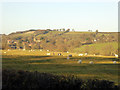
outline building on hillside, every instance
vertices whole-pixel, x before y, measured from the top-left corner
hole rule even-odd
[[[7,43],[10,44],[11,42],[11,40],[7,40]]]

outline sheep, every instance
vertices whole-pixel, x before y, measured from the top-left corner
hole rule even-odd
[[[88,62],[91,64],[93,64],[93,61]]]
[[[67,53],[69,53],[68,50]]]
[[[49,51],[48,49],[47,51]]]
[[[86,52],[85,55],[88,55]]]
[[[79,62],[81,65],[82,61],[83,60],[78,60],[78,64]]]
[[[10,49],[7,50],[10,51]]]
[[[5,51],[4,53],[6,53]]]
[[[42,51],[42,49],[39,50]]]
[[[116,61],[113,61],[114,64],[116,64]]]
[[[79,54],[78,56],[83,56],[83,54]]]
[[[47,53],[47,55],[50,55],[50,53]]]

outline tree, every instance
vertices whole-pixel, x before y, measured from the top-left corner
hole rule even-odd
[[[70,30],[71,29],[67,29],[66,32],[69,32]]]
[[[98,30],[96,30],[96,34],[98,34]]]

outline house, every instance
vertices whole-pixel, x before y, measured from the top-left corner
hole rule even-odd
[[[11,40],[7,40],[7,43],[10,44],[11,42]]]

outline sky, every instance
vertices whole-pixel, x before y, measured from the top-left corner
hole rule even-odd
[[[83,0],[85,1],[81,0],[69,0],[71,1],[66,0],[62,1],[64,0],[59,1],[51,0],[51,2],[46,0],[45,1],[31,0],[28,2],[27,0],[16,2],[15,0],[11,0],[11,2],[6,0],[4,0],[1,4],[0,2],[1,12],[1,21],[2,21],[0,25],[1,25],[1,31],[0,33],[5,34],[7,34],[18,31],[22,31],[32,29],[56,29],[63,28],[67,29],[68,28],[73,29],[76,31],[86,31],[91,30],[93,31],[98,30],[101,32],[117,32],[118,30],[118,2],[115,0]]]

